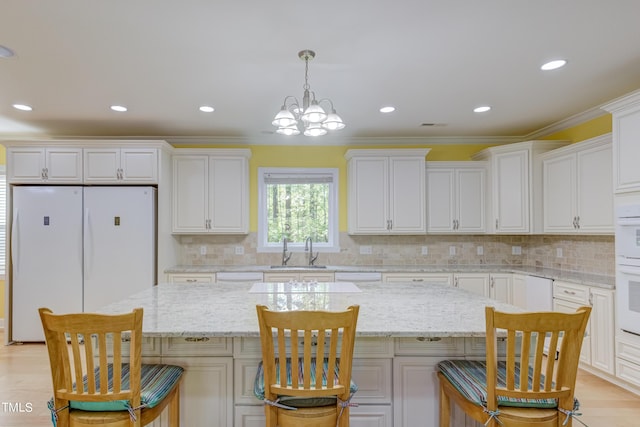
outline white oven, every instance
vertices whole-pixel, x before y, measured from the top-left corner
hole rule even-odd
[[[615,236],[616,252],[619,257],[640,259],[640,205],[635,204],[633,205],[621,205],[616,208],[616,231]]]
[[[618,315],[618,327],[628,332],[640,335],[640,259],[632,260],[628,258],[623,260],[624,264],[618,264],[617,268],[616,283],[616,307]]]
[[[640,205],[622,205],[617,207],[616,212],[617,221],[615,238],[616,252],[616,311],[618,315],[618,327],[628,332],[640,335]]]

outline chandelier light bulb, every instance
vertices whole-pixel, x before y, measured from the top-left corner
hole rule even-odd
[[[320,123],[324,121],[327,117],[326,112],[318,105],[317,101],[313,100],[310,106],[307,108],[302,116],[303,120],[310,123]]]
[[[293,113],[290,111],[283,105],[282,108],[275,117],[272,124],[277,127],[285,127],[294,126],[298,123]]]
[[[335,130],[339,130],[344,129],[345,125],[341,118],[336,114],[334,109],[327,117],[327,119],[322,123],[322,127],[330,131]]]
[[[281,127],[276,130],[276,133],[284,135],[291,136],[299,135],[301,133],[295,125],[291,125],[293,126],[285,127]]]
[[[322,136],[327,134],[327,130],[321,127],[322,126],[318,123],[310,123],[306,128],[304,132],[305,137],[306,136]]]

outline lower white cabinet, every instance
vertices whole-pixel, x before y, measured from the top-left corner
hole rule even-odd
[[[464,289],[473,293],[484,296],[490,296],[490,276],[486,273],[456,273],[453,277],[453,286],[457,288]]]
[[[509,304],[513,303],[513,295],[512,274],[508,273],[493,273],[489,275],[490,283],[489,297],[498,301]]]
[[[393,273],[383,273],[382,277],[382,281],[386,283],[391,282],[404,282],[427,283],[436,283],[440,284],[451,285],[453,280],[452,275],[448,273],[423,273],[419,272],[405,273]]]
[[[185,368],[184,376],[180,393],[180,425],[194,427],[207,427],[211,426],[232,427],[233,423],[233,357],[162,357],[163,363],[180,365]]]
[[[180,425],[192,427],[208,426],[233,427],[233,372],[232,339],[213,337],[175,337],[162,339],[162,363],[182,366],[185,370],[180,392]],[[162,426],[168,425],[167,421],[163,421]],[[163,417],[167,416],[166,412]]]
[[[567,312],[573,312],[581,306],[591,306],[592,310],[586,332],[586,336],[582,348],[580,360],[584,368],[594,368],[598,371],[611,375],[615,374],[615,349],[614,345],[615,329],[614,291],[606,289],[561,281],[554,281],[553,306],[554,311]]]
[[[630,384],[640,390],[640,336],[624,332],[619,330],[616,339],[616,377]]]

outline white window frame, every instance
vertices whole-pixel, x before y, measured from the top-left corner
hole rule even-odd
[[[267,220],[266,189],[265,178],[268,174],[305,175],[321,174],[322,175],[331,176],[331,183],[329,187],[329,219],[328,242],[313,242],[313,248],[314,252],[340,252],[339,239],[339,231],[338,198],[339,181],[338,180],[339,172],[338,168],[266,168],[260,167],[258,170],[258,233],[257,252],[279,252],[283,250],[282,242],[274,243],[267,243]],[[304,243],[296,242],[288,243],[288,251],[293,252],[304,252]]]

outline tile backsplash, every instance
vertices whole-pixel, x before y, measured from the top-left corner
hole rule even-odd
[[[479,264],[504,264],[546,267],[597,274],[615,275],[614,236],[496,235],[464,235],[388,236],[353,236],[341,232],[340,237],[340,253],[320,253],[316,264],[326,265],[371,266]],[[181,250],[179,263],[183,265],[227,265],[231,266],[254,265],[277,265],[281,263],[281,253],[257,253],[257,233],[240,236],[233,235],[201,236],[179,236]],[[289,265],[306,265],[307,255],[303,251],[292,255]],[[360,246],[371,246],[371,254],[360,254]]]

